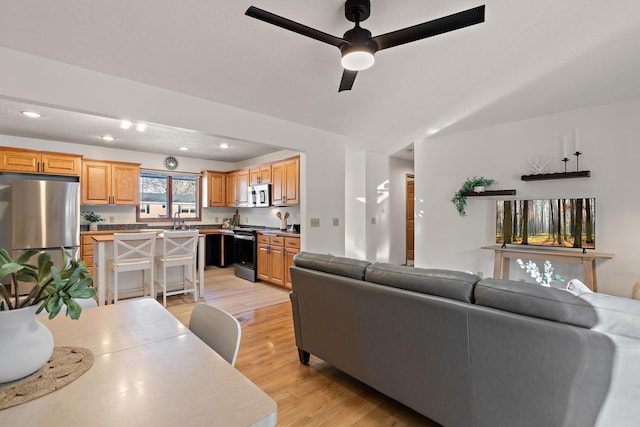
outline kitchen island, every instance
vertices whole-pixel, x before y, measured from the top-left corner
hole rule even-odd
[[[107,265],[108,261],[113,259],[113,233],[107,234],[97,234],[92,236],[93,243],[93,259],[94,269],[93,282],[97,292],[97,299],[98,305],[102,305],[106,304],[107,287]],[[205,235],[200,233],[198,239],[198,276],[197,280],[199,287],[198,295],[204,295],[204,263],[205,241]],[[156,244],[156,254],[161,255],[161,245]],[[162,230],[155,230],[159,232],[157,239],[163,239]],[[152,231],[154,230],[143,229],[137,231]]]

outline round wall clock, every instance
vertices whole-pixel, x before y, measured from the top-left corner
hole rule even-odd
[[[167,169],[171,170],[175,170],[178,166],[178,161],[175,157],[171,156],[167,156],[164,160],[164,165]]]

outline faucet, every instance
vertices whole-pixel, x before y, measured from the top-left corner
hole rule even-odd
[[[173,217],[173,228],[175,231],[178,227],[179,222],[181,218],[180,217],[180,212],[175,212],[174,216]]]

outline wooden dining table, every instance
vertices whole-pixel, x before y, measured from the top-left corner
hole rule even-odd
[[[106,304],[107,294],[107,262],[111,259],[113,259],[112,246],[114,238],[113,234],[93,235],[92,237],[94,243],[93,257],[94,263],[94,268],[93,285],[96,289],[96,294],[98,305],[102,305]],[[199,234],[197,247],[198,255],[197,260],[198,266],[197,289],[199,296],[204,295],[204,275],[205,253],[205,234]],[[163,234],[159,229],[157,239],[163,239]],[[156,251],[158,249],[160,245],[156,245]],[[148,231],[143,229],[139,231]]]
[[[91,350],[95,357],[93,366],[73,382],[55,391],[25,403],[0,411],[0,426],[156,426],[274,426],[277,418],[277,404],[266,394],[196,336],[157,302],[151,298],[121,301],[117,304],[83,310],[79,321],[60,315],[53,319],[39,318],[53,333],[55,346],[79,346]]]

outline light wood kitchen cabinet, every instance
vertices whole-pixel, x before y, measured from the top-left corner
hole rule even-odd
[[[292,284],[290,271],[290,267],[294,265],[293,259],[296,254],[300,252],[300,238],[296,237],[285,237],[285,287],[291,290],[292,288]]]
[[[263,165],[250,169],[250,185],[258,184],[271,183],[271,165]]]
[[[258,234],[258,249],[257,272],[258,279],[277,285],[291,289],[291,278],[289,268],[293,263],[293,258],[300,250],[300,239],[296,237],[273,236]]]
[[[226,173],[220,172],[207,171],[208,185],[207,191],[208,195],[208,207],[222,207],[226,206],[227,202],[226,197]]]
[[[226,174],[226,198],[227,206],[234,207],[249,206],[248,188],[249,186],[249,170],[242,170],[238,171],[230,172]]]
[[[139,202],[139,192],[140,164],[94,160],[83,160],[82,165],[81,188],[81,204],[106,205],[137,205]]]
[[[70,154],[50,152],[45,152],[5,147],[0,147],[0,170],[23,173],[35,173],[76,176],[80,176],[82,156]]]
[[[81,240],[80,257],[85,263],[88,269],[92,278],[94,275],[94,271],[93,248],[93,242],[92,235],[82,235]]]
[[[272,165],[271,177],[272,181],[272,202],[274,206],[282,206],[299,204],[299,157],[294,157]]]
[[[284,286],[285,280],[285,260],[284,237],[276,236],[259,235],[258,240],[258,260],[257,273],[258,279],[263,280],[276,285]]]

